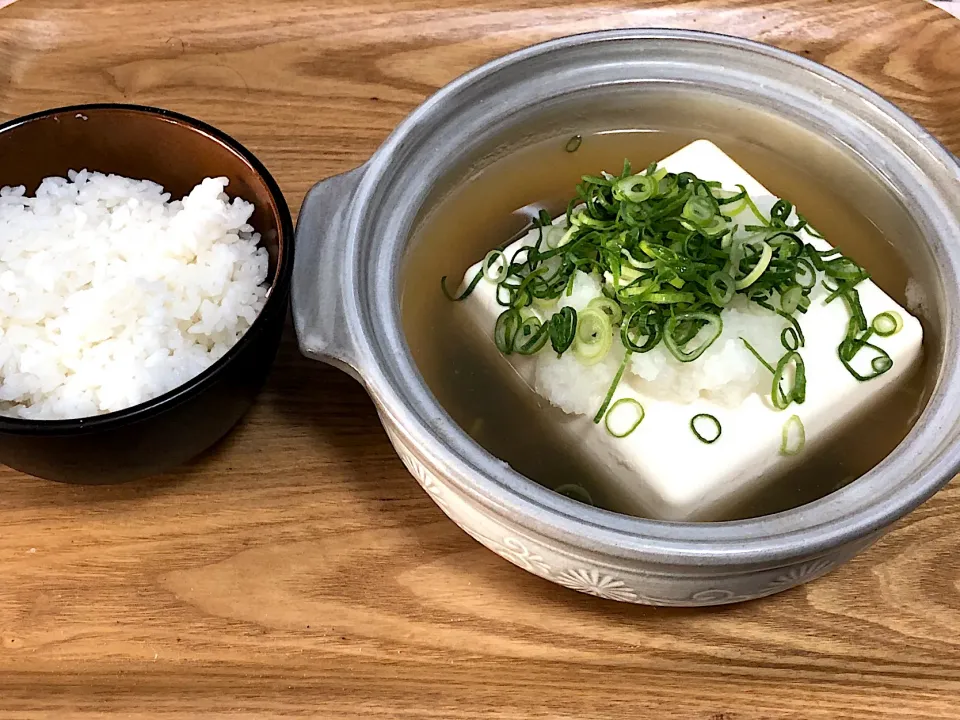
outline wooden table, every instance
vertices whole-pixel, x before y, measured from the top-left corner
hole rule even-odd
[[[0,472],[0,718],[183,718],[352,717],[443,718],[663,718],[720,720],[960,717],[960,486],[953,485],[903,522],[876,547],[821,581],[760,602],[705,612],[622,606],[569,592],[522,572],[481,548],[446,519],[402,469],[363,390],[343,374],[300,358],[289,334],[266,392],[241,427],[217,448],[174,475],[119,487],[69,487]],[[748,35],[798,52],[853,75],[912,113],[954,151],[960,151],[960,23],[922,0],[736,0],[599,2],[315,0],[205,2],[184,0],[21,0],[0,12],[0,120],[42,108],[85,101],[126,101],[166,106],[210,121],[249,145],[275,174],[295,210],[312,182],[363,162],[401,118],[436,88],[478,63],[536,41],[572,32],[626,26],[691,27]]]

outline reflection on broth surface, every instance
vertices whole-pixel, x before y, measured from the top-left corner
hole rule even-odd
[[[564,211],[582,175],[607,171],[618,174],[626,157],[636,170],[663,158],[705,135],[776,195],[790,200],[831,243],[869,271],[876,283],[903,306],[907,269],[881,231],[849,200],[856,188],[840,188],[785,162],[776,152],[753,143],[710,134],[631,130],[583,134],[579,142],[570,143],[570,134],[541,141],[502,156],[470,173],[423,218],[405,262],[402,304],[404,328],[412,353],[430,389],[454,420],[488,451],[528,477],[552,489],[575,483],[587,489],[596,505],[615,511],[624,510],[614,492],[596,479],[571,450],[555,440],[545,428],[569,417],[533,392],[505,382],[500,357],[489,351],[492,335],[480,336],[464,319],[462,306],[448,301],[439,288],[439,277],[448,275],[456,285],[466,269],[484,257],[488,251],[516,237],[541,207],[554,216]],[[758,516],[798,506],[838,489],[874,466],[902,440],[923,407],[926,368],[924,363],[871,413],[868,419],[851,426],[806,458],[802,465],[717,520]]]

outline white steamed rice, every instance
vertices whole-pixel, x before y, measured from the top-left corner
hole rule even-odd
[[[249,221],[254,208],[250,203],[224,195],[227,178],[207,178],[182,200],[175,201],[156,183],[97,173],[71,171],[66,178],[46,178],[32,198],[20,187],[0,189],[0,414],[33,419],[61,419],[91,416],[127,408],[167,392],[198,375],[226,353],[251,325],[265,303],[268,257]]]

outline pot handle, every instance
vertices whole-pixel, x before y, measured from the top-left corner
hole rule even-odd
[[[345,228],[350,202],[363,176],[365,165],[319,182],[308,193],[300,210],[295,237],[296,247],[291,296],[294,325],[300,349],[305,356],[334,365],[360,380],[358,353],[348,329],[348,323],[344,314],[344,295],[354,289],[344,286],[342,269],[347,261]]]

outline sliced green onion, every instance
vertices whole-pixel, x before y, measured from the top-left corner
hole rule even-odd
[[[863,269],[852,260],[843,256],[838,257],[824,262],[824,271],[829,277],[841,280],[854,280],[863,277],[864,273]]]
[[[574,226],[570,226],[559,239],[556,244],[556,248],[561,248],[565,246],[571,242],[573,238],[578,232],[578,228]]]
[[[841,296],[847,306],[851,316],[851,321],[859,331],[864,332],[868,330],[868,326],[864,312],[859,297],[859,292],[855,289],[850,289]]]
[[[792,415],[783,426],[782,431],[782,439],[780,449],[780,454],[787,456],[794,456],[800,453],[803,449],[805,445],[805,428],[800,418],[796,415]]]
[[[484,260],[482,268],[484,278],[493,283],[500,283],[507,277],[508,269],[508,265],[503,251],[497,249],[488,253]],[[494,268],[494,274],[489,273]]]
[[[548,339],[548,326],[543,326],[538,317],[532,316],[525,319],[520,325],[516,333],[514,340],[514,351],[522,355],[532,355],[540,351],[545,345]]]
[[[645,416],[644,408],[638,401],[632,398],[621,398],[611,405],[604,418],[605,428],[610,435],[618,439],[628,437],[641,423]],[[619,426],[616,430],[611,426],[611,422]],[[619,420],[615,416],[622,416]]]
[[[785,313],[790,314],[794,313],[799,305],[803,295],[803,287],[796,285],[789,288],[781,294],[780,300],[781,308]]]
[[[793,208],[792,204],[779,198],[774,204],[770,211],[771,221],[774,226],[783,227],[791,214]]]
[[[795,329],[791,327],[786,327],[781,334],[781,343],[788,352],[794,352],[798,350],[800,346],[800,339]]]
[[[730,228],[728,221],[723,215],[715,214],[709,222],[700,225],[697,229],[700,233],[710,238],[716,238],[726,234]]]
[[[736,282],[736,290],[742,290],[747,288],[756,283],[767,269],[771,261],[773,252],[770,245],[765,242],[761,244],[761,256],[753,270],[744,277]]]
[[[668,319],[664,327],[664,340],[668,349],[679,362],[691,362],[702,355],[722,333],[723,324],[720,316],[715,314],[700,312],[678,314]],[[692,347],[687,347],[694,338],[690,338],[685,342],[678,342],[678,332],[681,328],[683,323],[698,323],[703,322],[703,329],[707,329],[707,334],[700,342]],[[702,330],[698,330],[695,335],[699,335]]]
[[[494,337],[495,343],[498,349],[502,354],[507,355],[511,354],[514,349],[514,345],[517,333],[523,321],[519,309],[512,308],[501,313],[496,322],[494,330]]]
[[[590,505],[594,505],[593,499],[588,491],[580,485],[572,483],[568,483],[560,486],[554,489],[555,492],[576,501]]]
[[[533,297],[531,304],[532,307],[545,313],[551,310],[556,306],[557,302],[555,298],[549,298]]]
[[[792,327],[791,328],[796,336],[798,346],[802,348],[805,344],[805,336],[799,323],[794,316],[785,313],[778,310],[778,314],[790,323]],[[781,342],[783,342],[783,335],[781,335]]]
[[[879,347],[863,340],[844,340],[838,349],[838,355],[842,363],[855,379],[862,382],[871,380],[889,371],[893,366],[893,360],[886,351]],[[853,366],[853,362],[858,354],[866,348],[874,353],[870,361],[871,372],[865,374],[860,372]]]
[[[738,185],[739,190],[744,194],[744,201],[756,218],[762,223],[764,227],[769,227],[772,222],[762,214],[752,199],[743,185]]]
[[[815,287],[817,279],[816,270],[811,262],[805,258],[797,258],[796,269],[794,275],[794,282],[803,290],[810,290]]]
[[[789,261],[799,257],[803,250],[803,245],[797,236],[791,233],[783,231],[779,231],[768,237],[768,242],[775,251],[776,259],[782,261]]]
[[[853,296],[854,289],[858,284],[867,278],[865,274],[852,280],[846,280],[838,282],[837,287],[823,300],[824,304],[829,304],[839,297],[843,297],[846,300],[850,300]],[[821,284],[829,290],[829,286],[825,282]]]
[[[624,198],[633,203],[640,203],[653,197],[657,192],[659,188],[659,180],[652,175],[638,174],[621,179],[614,186],[616,191]]]
[[[720,421],[713,415],[705,413],[694,415],[690,422],[690,427],[695,436],[702,442],[706,444],[712,444],[718,440],[722,433],[722,429]]]
[[[586,212],[579,212],[572,219],[573,224],[580,227],[603,228],[608,228],[612,226],[613,221],[609,220],[601,219],[594,217]]]
[[[558,357],[564,353],[574,341],[578,322],[578,315],[573,307],[565,307],[552,316],[549,325],[549,333],[551,345]]]
[[[630,266],[621,266],[620,267],[614,266],[610,272],[614,280],[614,286],[618,288],[622,287],[626,288],[631,286],[638,280],[644,278],[645,274],[638,269]],[[655,266],[655,263],[650,264]]]
[[[693,293],[673,292],[657,292],[655,293],[649,293],[644,296],[645,300],[652,303],[665,304],[674,305],[672,304],[691,303],[695,302],[696,297]]]
[[[723,214],[730,218],[737,216],[747,208],[747,192],[741,188],[740,192],[735,193],[723,190],[712,193],[720,206]]]
[[[639,353],[644,353],[653,349],[660,341],[662,337],[662,326],[661,311],[655,306],[649,305],[636,307],[623,320],[621,324],[621,342],[628,350]],[[645,340],[640,343],[641,338]]]
[[[578,314],[578,318],[575,339],[573,346],[575,355],[580,362],[585,365],[592,365],[603,359],[612,345],[612,324],[609,317],[603,311],[596,308],[587,308]]]
[[[801,356],[796,351],[788,351],[780,360],[774,371],[771,398],[771,402],[777,410],[784,410],[793,402],[801,404],[805,401],[806,391],[806,385],[805,366]],[[788,383],[787,389],[783,390],[782,383],[785,379]],[[787,376],[791,366],[793,370],[792,377]]]
[[[543,230],[544,243],[549,250],[554,250],[562,245],[568,229],[555,225],[551,225]]]
[[[619,384],[623,374],[632,354],[628,349],[625,353],[617,372],[599,409],[593,420],[594,424],[598,424],[604,416],[615,392]]]
[[[606,297],[601,296],[593,299],[587,304],[587,309],[594,308],[599,310],[608,316],[612,325],[616,325],[620,323],[623,313],[620,304]]]
[[[654,262],[643,262],[637,261],[631,253],[627,249],[622,249],[621,253],[632,267],[637,270],[646,270],[655,267],[656,263]]]
[[[883,374],[891,369],[893,365],[893,362],[889,355],[878,355],[871,360],[871,367],[877,375]]]
[[[763,366],[773,374],[777,373],[776,372],[775,368],[763,358],[761,354],[744,338],[739,338],[745,346]]]
[[[825,240],[824,236],[817,232],[809,223],[803,215],[798,212],[797,215],[799,222],[802,223],[803,229],[809,234],[814,237],[818,239]]]
[[[726,306],[733,298],[736,291],[736,285],[734,280],[730,274],[722,270],[712,273],[707,281],[707,289],[710,296],[714,303],[719,306]]]
[[[582,136],[578,134],[571,137],[568,141],[565,146],[565,151],[569,153],[573,153],[577,151],[580,147],[582,143]]]
[[[692,222],[702,226],[712,221],[716,213],[714,204],[705,198],[699,197],[694,197],[687,201],[682,210],[682,216]]]
[[[443,276],[441,279],[441,289],[448,300],[457,302],[465,300],[466,298],[470,296],[483,277],[483,271],[481,270],[475,275],[461,294],[457,296],[451,294],[446,284],[447,276]]]
[[[903,327],[903,320],[899,313],[892,311],[887,311],[879,314],[872,321],[871,326],[876,334],[880,337],[887,337],[897,334]]]
[[[780,409],[805,400],[806,367],[799,353],[806,341],[797,317],[810,307],[812,291],[821,280],[828,293],[825,303],[841,298],[850,314],[845,336],[836,353],[855,378],[867,380],[889,371],[893,364],[890,354],[870,343],[872,336],[886,337],[902,328],[903,319],[893,313],[881,313],[868,324],[857,288],[870,274],[836,249],[819,250],[804,239],[818,236],[789,201],[777,200],[766,216],[741,185],[736,193],[688,172],[672,173],[653,164],[642,173],[633,173],[628,161],[620,174],[584,175],[559,224],[544,210],[533,224],[540,232],[535,244],[525,244],[506,255],[504,249],[492,250],[459,295],[453,295],[441,279],[442,290],[451,301],[467,299],[482,278],[495,283],[495,299],[503,309],[494,327],[494,341],[503,354],[534,354],[548,342],[559,356],[571,349],[582,364],[600,362],[611,349],[615,332],[626,353],[595,422],[602,420],[632,352],[647,352],[663,344],[680,362],[693,362],[723,334],[722,313],[738,296],[784,318],[791,325],[781,330],[780,340],[786,352],[774,363],[768,362],[744,339],[745,346],[773,377],[770,400]],[[600,280],[602,294],[580,313],[571,308],[557,308],[560,297],[572,295],[579,272]],[[754,225],[731,217],[748,210],[757,219]],[[570,152],[576,149],[581,138],[567,140]]]

